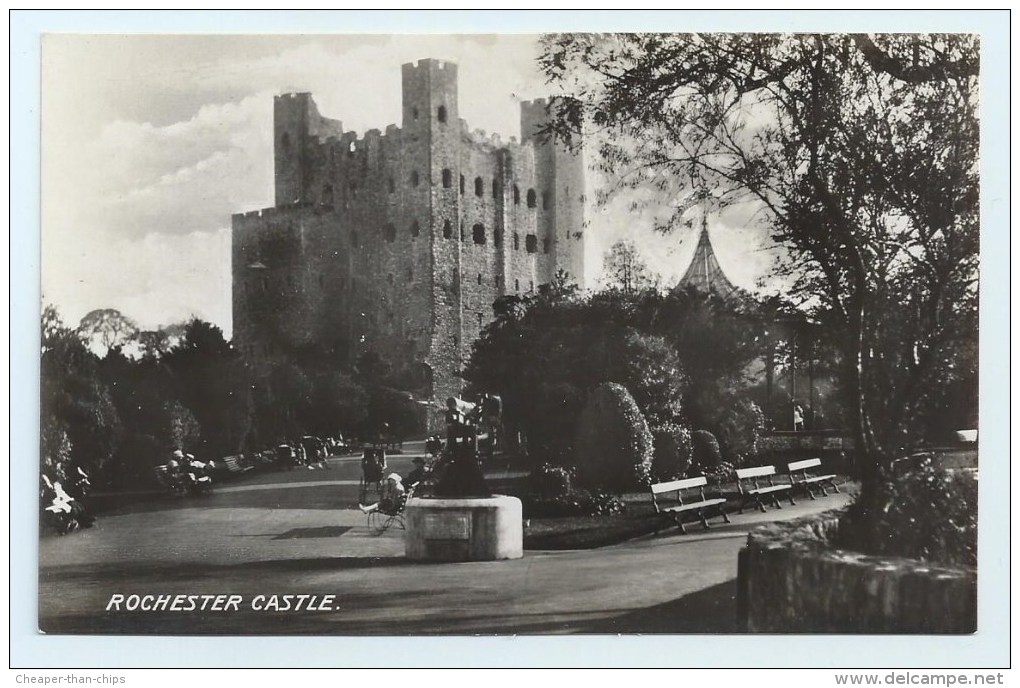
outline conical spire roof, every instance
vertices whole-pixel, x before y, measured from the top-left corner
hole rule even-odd
[[[677,287],[682,289],[691,286],[703,293],[714,292],[725,299],[735,295],[738,290],[730,281],[723,271],[714,253],[707,229],[707,216],[703,216],[698,245],[687,271],[679,281]]]

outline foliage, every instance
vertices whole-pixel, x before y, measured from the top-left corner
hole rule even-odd
[[[702,470],[716,467],[722,463],[722,457],[718,441],[712,433],[706,430],[695,430],[692,434],[692,443],[693,463]]]
[[[550,133],[569,138],[583,127],[596,144],[599,168],[616,176],[618,189],[651,188],[675,207],[673,226],[692,205],[745,203],[752,205],[790,256],[784,268],[802,305],[815,311],[840,354],[843,393],[863,463],[865,486],[877,486],[895,449],[919,437],[930,398],[939,395],[962,347],[976,340],[978,201],[978,37],[964,34],[857,35],[837,34],[652,34],[594,35],[563,34],[545,37],[540,62],[548,78],[574,97],[556,103]]]
[[[696,466],[689,471],[692,476],[699,475],[704,475],[707,479],[708,485],[718,486],[735,481],[735,466],[729,462],[724,461],[718,464],[707,466]]]
[[[718,438],[723,455],[732,462],[738,465],[742,465],[746,459],[758,453],[758,440],[764,432],[765,423],[763,411],[753,402],[745,399],[735,401],[721,420]]]
[[[610,290],[617,289],[629,294],[656,287],[658,283],[658,277],[652,273],[640,255],[632,240],[619,240],[611,246],[605,255],[602,268],[602,281],[605,287]]]
[[[593,390],[580,416],[577,427],[577,438],[574,446],[578,481],[586,487],[610,489],[619,493],[629,488],[646,485],[650,482],[653,451],[653,442],[645,420],[632,396],[621,384],[603,383]]]
[[[86,314],[81,320],[77,330],[78,334],[91,350],[104,355],[112,348],[122,346],[136,337],[139,332],[138,325],[115,309],[97,309]]]
[[[528,485],[530,494],[544,498],[561,497],[573,491],[573,485],[575,470],[571,467],[556,466],[546,463],[533,470],[529,476]]]
[[[555,496],[525,495],[522,501],[524,518],[559,518],[573,516],[599,516],[620,513],[625,510],[625,505],[621,500],[609,493],[599,490],[574,490],[564,494]]]
[[[687,427],[673,422],[669,422],[651,428],[654,448],[653,471],[655,479],[659,481],[665,481],[683,477],[692,463],[693,452],[691,430]]]
[[[851,506],[840,528],[841,545],[872,554],[911,557],[942,564],[977,566],[977,513],[978,483],[976,471],[951,471],[935,468],[929,460],[916,469],[887,482],[884,488],[885,501],[877,513],[877,527],[870,523],[862,525],[867,515],[860,500]],[[876,531],[880,537],[872,537]]]

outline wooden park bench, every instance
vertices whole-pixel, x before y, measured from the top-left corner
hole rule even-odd
[[[650,485],[652,500],[656,513],[671,516],[682,533],[687,534],[681,517],[687,512],[695,513],[703,526],[707,529],[709,525],[706,519],[706,510],[715,507],[726,523],[731,522],[723,507],[727,501],[722,497],[706,498],[704,488],[707,484],[707,479],[703,476]],[[676,493],[672,498],[667,495]]]
[[[224,457],[223,462],[228,471],[232,473],[239,473],[254,469],[254,466],[250,465],[245,465],[243,455],[235,455],[233,456]]]
[[[815,458],[788,463],[788,470],[792,486],[805,489],[812,500],[816,499],[812,488],[817,485],[823,496],[827,496],[826,486],[831,486],[835,493],[840,492],[834,482],[836,475],[814,475],[807,471],[821,466],[821,459]]]
[[[767,510],[763,498],[771,502],[778,508],[782,508],[779,499],[779,495],[785,493],[789,500],[791,505],[796,505],[791,492],[792,484],[775,484],[774,478],[776,471],[774,466],[759,466],[750,468],[736,469],[737,484],[742,500],[738,513],[742,513],[743,509],[752,499],[763,513]]]

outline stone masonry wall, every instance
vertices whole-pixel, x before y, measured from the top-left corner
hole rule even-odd
[[[439,400],[461,392],[460,373],[482,328],[493,319],[492,303],[503,294],[534,292],[563,266],[573,275],[578,261],[563,245],[573,233],[582,245],[584,180],[580,160],[533,141],[503,143],[498,137],[470,131],[458,114],[456,64],[425,60],[402,66],[402,123],[359,136],[320,114],[310,94],[286,94],[274,101],[276,208],[233,216],[234,341],[255,360],[271,360],[298,346],[320,346],[352,364],[363,352],[376,352],[387,360],[408,389]],[[522,103],[522,121],[526,139],[546,116],[544,103]]]
[[[972,569],[940,567],[909,559],[872,556],[830,548],[842,511],[831,511],[821,515],[759,528],[749,534],[747,547],[741,551],[738,569],[739,606],[748,631],[778,633],[933,633],[952,634],[973,633],[976,629],[976,571]]]

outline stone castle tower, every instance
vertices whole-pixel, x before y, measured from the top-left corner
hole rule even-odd
[[[232,259],[234,341],[254,366],[284,359],[312,349],[334,356],[338,366],[349,365],[366,352],[376,352],[396,372],[402,387],[425,399],[441,400],[462,391],[461,371],[482,328],[493,318],[492,303],[501,295],[531,293],[561,270],[583,287],[585,171],[581,155],[536,137],[549,116],[545,100],[521,103],[521,143],[471,131],[458,116],[457,65],[430,59],[402,67],[402,123],[358,136],[339,121],[322,117],[309,93],[279,95],[274,101],[275,206],[232,217]]]

